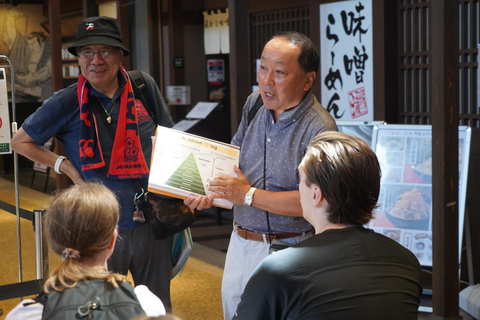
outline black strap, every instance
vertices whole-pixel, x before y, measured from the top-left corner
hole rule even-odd
[[[135,97],[139,98],[144,106],[145,109],[153,120],[156,125],[160,124],[157,120],[156,116],[152,109],[149,97],[145,83],[142,73],[138,70],[131,70],[127,72],[130,78]]]
[[[47,294],[43,291],[32,300],[36,301],[33,303],[39,303],[45,306],[48,298]],[[29,304],[24,304],[25,307],[30,304],[32,303],[27,303]]]
[[[262,94],[259,94],[256,101],[255,102],[254,106],[249,111],[247,117],[247,127],[248,127],[255,116],[260,108],[263,106],[263,101],[261,95]]]
[[[144,107],[156,125],[159,125],[155,114],[152,109],[149,97],[143,76],[140,70],[131,70],[127,72],[130,78],[135,97],[137,97],[141,100]],[[145,192],[140,183],[139,180],[132,180],[138,196]]]

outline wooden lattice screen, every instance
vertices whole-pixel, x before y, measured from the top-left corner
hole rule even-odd
[[[430,124],[430,111],[433,107],[429,98],[430,77],[429,40],[429,0],[403,0],[399,2],[398,13],[399,89],[399,123],[412,124]],[[479,17],[480,13],[479,0],[459,0],[459,124],[474,127],[480,127],[480,118],[477,94],[477,58],[479,39]]]
[[[250,22],[251,38],[250,36],[252,66],[256,65],[255,61],[260,58],[264,46],[275,33],[281,31],[297,31],[309,36],[309,12],[308,7],[298,7],[296,8],[291,8],[266,12],[252,13],[250,18]],[[251,83],[255,83],[256,70],[252,70],[253,78]]]
[[[399,4],[398,16],[398,28],[399,34],[398,39],[399,61],[399,104],[398,108],[399,112],[399,122],[406,124],[428,124],[430,107],[429,96],[429,56],[428,1],[410,1],[406,0]]]
[[[479,0],[460,0],[459,3],[459,121],[461,125],[465,125],[477,128],[480,127],[480,112],[478,96],[477,80],[477,74],[478,64],[477,60],[480,31],[480,15]]]

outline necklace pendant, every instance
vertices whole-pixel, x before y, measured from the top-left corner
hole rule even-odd
[[[111,117],[109,115],[107,118],[107,121],[110,125],[111,121]]]

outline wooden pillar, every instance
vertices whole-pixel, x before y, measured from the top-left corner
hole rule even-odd
[[[385,95],[386,85],[386,79],[385,48],[385,27],[384,23],[385,19],[384,14],[385,13],[384,0],[372,0],[372,20],[376,26],[372,29],[373,37],[373,63],[374,101],[374,120],[385,120],[385,111],[386,99]]]
[[[49,27],[52,31],[50,34],[51,56],[52,64],[52,88],[54,92],[63,88],[63,83],[62,66],[60,62],[62,61],[61,50],[61,34],[59,26],[61,25],[60,14],[60,0],[53,0],[49,2],[48,10],[49,8]]]
[[[83,4],[83,17],[85,18],[94,16],[98,16],[98,6],[96,5],[95,0],[82,0]]]
[[[249,30],[247,6],[247,0],[228,0],[229,18],[229,30],[230,52],[229,62],[230,72],[230,109],[231,133],[232,137],[236,133],[241,117],[243,107],[247,97],[250,93],[251,89],[249,85],[250,81],[250,61],[248,52],[250,52],[249,39]]]
[[[57,91],[63,88],[63,83],[61,47],[61,34],[59,26],[61,25],[60,14],[60,0],[51,0],[48,5],[49,21],[49,29],[51,30],[50,37],[52,68],[52,88],[53,92]],[[68,177],[65,175],[56,175],[56,189],[63,189],[68,187],[69,181]],[[54,152],[61,155],[66,155],[65,151],[61,145],[56,139],[55,142]]]
[[[319,9],[319,5],[323,2],[320,0],[309,0],[309,20],[310,18],[309,27],[309,37],[319,50],[321,53],[320,34],[320,28]],[[320,71],[320,66],[317,74],[315,82],[311,89],[313,93],[316,97],[318,101],[321,101],[321,92],[320,87],[321,89],[322,82],[320,74],[321,70]]]
[[[170,81],[171,85],[185,85],[184,68],[175,68],[173,62],[175,58],[184,58],[184,41],[183,24],[187,17],[187,13],[182,11],[182,1],[174,0],[169,0],[168,7],[168,28],[169,44],[170,68]]]
[[[117,19],[121,28],[122,32],[122,37],[124,46],[130,51],[130,55],[124,58],[123,65],[127,71],[131,69],[131,55],[133,54],[131,46],[130,37],[129,9],[133,10],[134,4],[129,0],[117,0]]]
[[[150,67],[149,71],[150,75],[154,78],[162,92],[164,91],[163,64],[162,36],[161,13],[161,6],[158,0],[149,0],[147,5],[148,7],[148,11],[150,16],[148,25],[149,39],[149,47],[151,51],[149,55],[149,63]]]
[[[463,319],[459,314],[459,295],[458,209],[458,92],[458,0],[437,0],[430,2],[431,72],[431,94],[432,144],[432,157],[433,173],[432,177],[433,239],[433,315],[429,315],[431,319]]]
[[[168,25],[168,51],[169,61],[163,62],[170,65],[168,66],[169,74],[169,85],[176,86],[181,86],[185,85],[185,68],[175,68],[174,63],[174,59],[179,58],[184,59],[184,25],[194,23],[196,23],[197,19],[194,11],[184,11],[182,5],[182,1],[174,0],[168,0],[166,7],[162,8],[162,11],[166,12],[164,20],[165,24]],[[170,111],[173,121],[176,122],[184,118],[186,111],[185,107],[174,106]]]

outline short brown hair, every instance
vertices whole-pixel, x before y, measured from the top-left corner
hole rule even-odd
[[[328,220],[333,223],[355,225],[364,225],[372,219],[372,212],[376,208],[380,190],[381,169],[376,155],[366,142],[358,138],[343,133],[332,131],[327,131],[319,134],[310,141],[305,157],[300,165],[305,173],[305,182],[307,186],[314,184],[319,186],[328,203]]]
[[[75,286],[78,281],[92,279],[107,279],[115,288],[117,285],[116,280],[124,280],[123,276],[109,273],[105,268],[90,268],[81,263],[83,259],[92,257],[107,248],[111,242],[112,236],[118,223],[120,211],[119,204],[114,193],[102,184],[94,183],[86,183],[79,185],[75,185],[58,193],[51,202],[44,216],[44,229],[47,240],[54,252],[61,256],[63,251],[68,248],[78,251],[80,256],[78,260],[72,259],[65,259],[53,272],[44,284],[44,289],[47,293],[50,287],[58,291]]]

